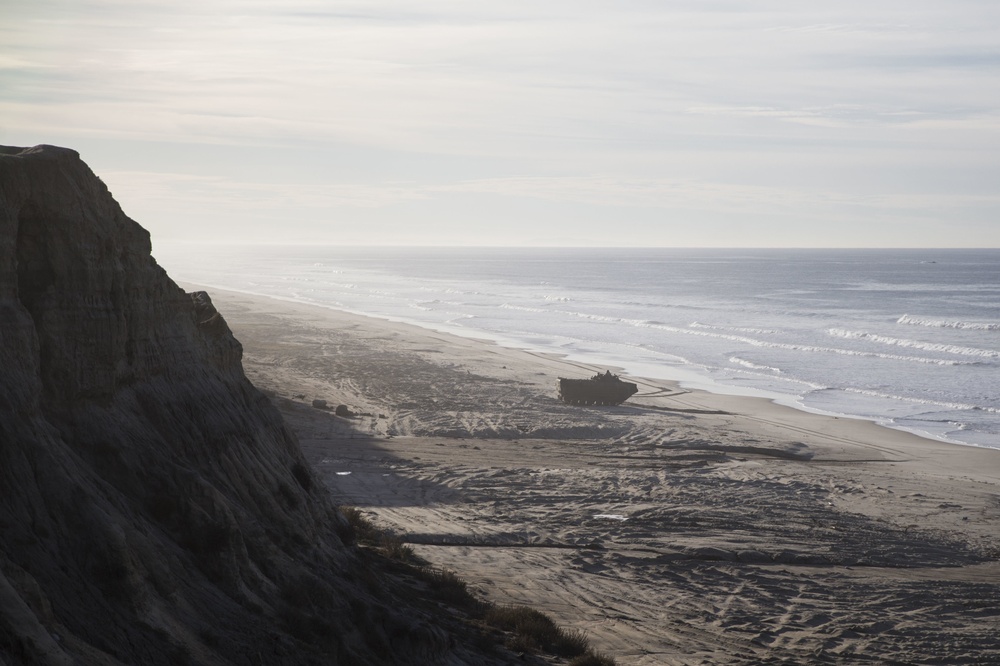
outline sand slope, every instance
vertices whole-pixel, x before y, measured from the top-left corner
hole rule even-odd
[[[1000,664],[1000,451],[941,444],[863,422],[801,413],[760,400],[685,391],[667,382],[640,381],[640,394],[618,408],[566,406],[556,399],[556,377],[589,377],[594,368],[389,322],[214,290],[213,298],[244,345],[247,374],[257,386],[269,391],[301,438],[305,453],[344,505],[357,505],[405,534],[421,557],[459,572],[492,601],[527,603],[588,632],[595,646],[625,664],[869,663]],[[347,420],[308,406],[314,397],[349,405],[358,415]]]

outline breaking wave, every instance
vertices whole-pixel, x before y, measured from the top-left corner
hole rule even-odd
[[[513,305],[508,303],[504,303],[497,307],[503,309],[535,313],[543,313],[546,311],[544,309]]]
[[[765,335],[778,333],[778,331],[771,329],[766,329],[743,327],[731,327],[721,326],[702,324],[698,322],[692,322],[689,326],[691,328],[712,330],[729,331],[744,333],[757,334]]]
[[[732,364],[739,365],[754,370],[765,371],[780,375],[782,372],[779,368],[758,364],[733,356],[729,360]]]
[[[945,366],[972,365],[976,362],[900,355],[838,348],[765,341],[742,335],[735,335],[673,326],[651,321],[621,318],[570,311],[561,310],[556,312],[565,315],[603,322],[624,324],[641,328],[648,328],[673,333],[719,339],[743,343],[755,347],[780,349],[803,352],[828,353],[857,357],[882,359]]]
[[[973,411],[980,411],[990,413],[1000,413],[1000,409],[996,408],[963,403],[939,401],[910,397],[900,396],[866,389],[850,388],[844,388],[844,392],[879,398],[943,408],[948,410]]]
[[[969,330],[1000,331],[1000,323],[970,322],[955,320],[927,319],[912,316],[905,314],[897,320],[897,324],[920,326],[938,328],[964,329]]]
[[[925,342],[891,337],[860,331],[854,331],[833,328],[828,331],[831,336],[849,339],[864,340],[889,345],[957,355],[974,356],[989,358],[1000,358],[1000,351],[974,348],[945,344]]]

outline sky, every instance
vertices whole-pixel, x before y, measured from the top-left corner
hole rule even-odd
[[[44,143],[73,147],[104,181],[128,215],[150,230],[154,241],[424,245],[746,247],[1000,247],[1000,3],[993,0],[550,0],[546,2],[269,0],[0,0],[0,144],[26,146]]]

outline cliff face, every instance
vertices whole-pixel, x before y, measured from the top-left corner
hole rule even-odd
[[[394,660],[385,648],[391,635],[408,637],[397,653],[419,661],[435,653],[443,641],[437,632],[384,608],[356,584],[359,562],[336,535],[344,523],[316,482],[279,415],[242,374],[240,346],[205,293],[185,294],[151,258],[148,233],[125,215],[104,186],[72,150],[41,146],[29,149],[0,148],[0,664],[376,663]]]

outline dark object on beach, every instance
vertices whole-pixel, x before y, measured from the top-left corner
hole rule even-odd
[[[319,409],[328,409],[328,404],[326,400],[318,399],[314,399],[312,402],[312,407]]]
[[[589,379],[573,379],[559,378],[559,396],[565,403],[581,405],[619,405],[637,392],[638,388],[635,383],[622,381],[619,377],[608,372],[602,374],[598,374]]]
[[[349,418],[355,416],[346,405],[341,404],[336,407],[335,411],[335,415],[340,417]]]

